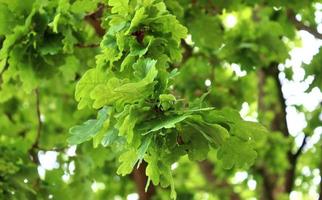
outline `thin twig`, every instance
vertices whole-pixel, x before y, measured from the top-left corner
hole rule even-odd
[[[97,48],[101,45],[97,44],[76,44],[75,47],[80,48]]]
[[[294,158],[297,159],[301,154],[302,153],[305,146],[307,142],[307,135],[305,135],[302,141],[301,145],[295,154],[293,154]]]

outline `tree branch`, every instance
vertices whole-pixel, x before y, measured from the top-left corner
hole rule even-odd
[[[145,188],[148,178],[145,173],[147,165],[148,164],[144,161],[143,160],[139,167],[134,169],[132,173],[132,176],[137,188],[137,190],[139,197],[140,200],[151,200],[155,193],[155,188],[153,184],[150,184],[148,189],[146,193],[145,190]]]
[[[262,198],[263,199],[271,200],[275,200],[274,193],[275,184],[272,180],[271,182],[271,176],[264,167],[259,167],[254,169],[261,175],[263,182],[264,188],[263,186],[264,192]]]
[[[322,39],[322,34],[318,32],[316,28],[312,27],[306,25],[300,21],[299,22],[296,18],[296,15],[293,10],[288,9],[287,12],[287,16],[291,23],[293,23],[295,27],[299,30],[304,30],[310,33],[315,37],[319,39]]]
[[[187,44],[185,40],[182,39],[181,41],[181,45],[184,49],[184,54],[183,52],[181,64],[185,63],[192,55],[193,53],[193,47],[192,47],[188,44]]]
[[[295,159],[299,159],[298,158],[302,152],[307,142],[307,137],[309,136],[305,135],[299,148],[295,154],[293,154],[293,156]]]
[[[320,167],[319,165],[320,176],[322,176],[322,151],[320,151]],[[319,200],[322,200],[322,181],[321,179],[319,186],[320,187],[319,190],[320,188],[319,195]]]
[[[290,164],[290,168],[287,170],[286,174],[285,187],[285,191],[288,193],[292,192],[294,185],[296,171],[297,163],[299,157],[302,153],[307,141],[307,136],[305,135],[303,139],[302,143],[298,150],[293,155],[290,151],[288,154],[288,159]]]
[[[97,48],[101,45],[97,44],[76,44],[75,47],[80,48]]]
[[[32,161],[38,164],[39,162],[37,154],[37,150],[39,145],[39,141],[42,127],[41,115],[40,108],[40,100],[39,89],[37,88],[35,89],[36,103],[36,110],[38,126],[37,127],[36,137],[34,142],[29,151],[29,153],[31,157]]]
[[[95,12],[87,15],[85,16],[85,20],[88,21],[95,30],[96,33],[101,37],[105,34],[105,30],[101,25],[101,20],[100,18],[102,17],[104,9],[104,5],[102,3]]]
[[[262,179],[263,186],[262,189],[263,189],[263,193],[260,199],[271,200],[275,200],[274,191],[276,185],[272,179],[274,176],[268,172],[266,168],[264,166],[260,166],[254,168],[257,173],[259,173]],[[258,108],[259,120],[262,120],[263,116],[266,111],[266,106],[264,101],[265,93],[264,87],[265,87],[266,80],[269,75],[268,69],[264,68],[259,68],[257,72],[258,80]],[[274,67],[272,64],[270,67]]]
[[[0,73],[0,88],[3,82],[3,80],[2,76],[4,72],[8,69],[9,65],[7,59],[4,67]]]
[[[268,68],[264,68],[265,75],[270,75],[275,81],[277,88],[278,95],[279,101],[281,108],[280,112],[278,112],[273,120],[271,127],[273,131],[278,131],[282,132],[284,136],[288,137],[290,135],[289,132],[287,125],[286,116],[286,105],[284,96],[282,90],[282,85],[279,79],[279,74],[278,63],[274,62],[272,62],[269,66]]]
[[[260,68],[257,73],[258,77],[258,110],[259,115],[260,115],[265,112],[266,108],[265,109],[264,99],[265,93],[264,88],[266,77],[264,71]]]
[[[281,110],[278,114],[277,112],[274,119],[273,118],[272,129],[274,130],[282,132],[285,137],[290,137],[290,134],[287,126],[286,115],[286,106],[285,99],[283,95],[281,81],[280,83],[279,76],[278,63],[271,63],[270,67],[265,69],[265,73],[273,77],[275,81],[277,86],[279,102],[281,106]],[[307,136],[305,136],[302,143],[297,152],[293,154],[291,150],[289,150],[287,154],[290,167],[286,172],[285,175],[285,179],[284,188],[285,192],[290,193],[292,190],[294,185],[296,168],[297,164],[298,157],[300,156],[305,145],[306,144]]]

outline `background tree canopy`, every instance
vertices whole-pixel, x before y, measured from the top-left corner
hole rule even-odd
[[[322,3],[318,1],[301,0],[291,1],[274,0],[270,1],[250,0],[94,0],[0,0],[0,199],[53,199],[62,200],[135,199],[150,200],[154,199],[205,200],[225,199],[229,200],[250,199],[276,200],[291,199],[322,199],[321,173],[322,169],[322,50]]]

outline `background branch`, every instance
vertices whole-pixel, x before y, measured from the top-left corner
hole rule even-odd
[[[198,162],[199,167],[204,177],[211,186],[213,186],[213,188],[227,188],[229,192],[229,199],[232,200],[239,200],[241,199],[238,193],[234,192],[232,185],[230,184],[226,181],[217,179],[214,173],[214,169],[215,167],[213,163],[212,164],[209,160],[206,160]]]
[[[75,47],[80,48],[97,48],[101,45],[97,44],[76,44]]]
[[[293,23],[295,27],[299,30],[304,30],[310,33],[315,37],[319,39],[322,39],[322,34],[318,32],[316,28],[315,27],[311,27],[306,25],[300,21],[299,22],[296,18],[296,15],[293,10],[288,9],[287,12],[288,19],[289,19],[291,23]]]
[[[40,108],[40,100],[39,89],[37,88],[35,89],[36,105],[37,122],[38,124],[36,133],[36,137],[34,142],[29,151],[29,153],[31,157],[32,161],[38,164],[39,162],[38,156],[37,154],[37,150],[39,145],[39,141],[42,127],[41,115]]]
[[[288,169],[286,173],[285,190],[288,193],[292,192],[294,186],[295,176],[296,171],[297,163],[299,157],[302,153],[303,152],[303,148],[305,147],[307,139],[307,138],[306,134],[305,137],[304,137],[301,145],[297,151],[296,153],[292,154],[290,150],[288,154],[288,159],[290,164],[290,168]]]

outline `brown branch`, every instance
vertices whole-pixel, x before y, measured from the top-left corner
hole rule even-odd
[[[29,153],[31,157],[32,161],[38,164],[39,162],[37,154],[37,151],[39,143],[40,136],[42,128],[41,116],[40,107],[40,100],[39,89],[37,88],[35,89],[36,103],[36,110],[38,126],[37,127],[36,137],[34,142],[29,151]]]
[[[307,141],[307,136],[305,135],[303,139],[302,143],[298,150],[293,155],[290,151],[288,154],[288,159],[290,164],[290,168],[286,171],[285,190],[288,194],[289,193],[293,190],[295,178],[297,163],[299,157],[302,153]]]
[[[300,146],[295,154],[293,154],[293,156],[295,159],[299,159],[298,158],[301,154],[302,153],[305,146],[307,142],[307,137],[309,136],[305,135]]]
[[[289,131],[287,126],[286,115],[286,106],[285,99],[283,95],[281,81],[280,83],[279,76],[278,63],[271,63],[270,67],[264,69],[265,75],[269,75],[274,78],[277,87],[279,102],[281,106],[281,108],[280,112],[276,113],[275,118],[274,118],[271,126],[272,130],[279,131],[286,137],[290,137]],[[302,152],[304,147],[306,144],[307,136],[305,136],[302,143],[297,152],[293,154],[291,150],[289,150],[287,154],[290,167],[285,173],[285,179],[284,188],[285,192],[290,193],[292,190],[294,185],[296,168],[298,159]]]
[[[264,87],[266,80],[266,76],[262,68],[260,68],[257,73],[258,77],[258,108],[259,118],[261,118],[262,113],[264,113],[266,109],[264,101],[265,91],[264,92]]]
[[[291,23],[293,23],[295,27],[299,30],[304,30],[308,32],[314,36],[315,37],[319,39],[322,39],[322,34],[318,32],[316,28],[314,27],[308,26],[301,22],[296,19],[296,15],[294,11],[289,9],[287,11],[287,16]]]
[[[214,165],[207,160],[203,160],[205,161],[201,161],[198,163],[199,167],[205,178],[208,182],[214,184],[214,183],[216,180],[216,178],[214,174],[213,175]]]
[[[319,168],[320,174],[320,178],[322,175],[322,151],[320,151],[320,164]],[[319,190],[320,188],[319,195],[319,200],[322,200],[322,181],[321,179],[319,186],[320,187]]]
[[[264,191],[263,196],[262,195],[261,199],[270,200],[275,200],[274,192],[275,184],[272,180],[271,177],[272,177],[267,171],[264,167],[259,167],[254,169],[261,175],[263,182],[264,188],[263,186]]]
[[[101,45],[97,44],[76,44],[75,47],[80,48],[97,48]]]
[[[96,33],[101,37],[105,34],[105,30],[101,25],[101,17],[103,16],[104,6],[105,5],[101,4],[96,11],[92,13],[85,16],[85,20],[90,23],[93,28],[94,28]]]
[[[193,47],[192,47],[188,44],[187,44],[185,40],[182,39],[181,41],[181,45],[184,49],[184,54],[183,52],[181,64],[185,63],[192,55],[193,53]]]
[[[145,190],[145,188],[148,178],[145,173],[147,165],[148,164],[144,161],[143,161],[138,168],[135,168],[132,173],[132,177],[136,185],[138,194],[140,200],[151,200],[155,193],[155,187],[152,185],[154,184],[150,184],[148,189],[146,193]]]
[[[4,72],[8,69],[9,65],[7,59],[5,65],[5,66],[0,73],[0,88],[3,82],[3,78],[2,77]]]
[[[282,91],[282,87],[281,83],[279,79],[279,74],[278,63],[274,62],[270,64],[268,68],[264,68],[265,75],[268,75],[272,77],[275,81],[275,83],[277,87],[277,89],[279,101],[281,108],[280,112],[276,113],[276,115],[272,122],[271,127],[273,131],[278,131],[282,132],[284,136],[288,137],[290,135],[289,132],[287,125],[286,116],[286,105],[284,96]]]
[[[42,127],[41,115],[40,108],[40,98],[39,91],[38,87],[35,91],[36,99],[36,106],[37,120],[38,124],[37,131],[36,140],[32,147],[34,148],[38,147],[39,143],[40,136]]]
[[[275,200],[274,191],[275,185],[273,180],[272,182],[273,176],[273,175],[268,172],[264,166],[260,166],[262,167],[256,167],[254,168],[257,173],[259,173],[262,179],[263,185],[262,190],[263,188],[263,193],[261,197],[261,199],[270,200]],[[266,110],[265,101],[264,103],[265,92],[264,88],[265,86],[266,80],[268,76],[268,71],[263,68],[259,68],[258,73],[257,71],[258,79],[258,107],[259,119],[261,120],[263,117]]]

